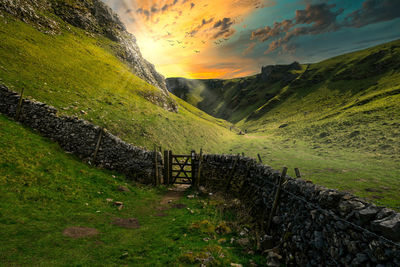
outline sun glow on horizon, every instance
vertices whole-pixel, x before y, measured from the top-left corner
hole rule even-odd
[[[144,58],[156,66],[157,70],[166,77],[181,77],[201,79],[220,78],[231,78],[243,76],[252,72],[243,68],[238,68],[237,64],[232,66],[226,61],[226,57],[239,62],[243,61],[240,57],[234,58],[237,52],[228,47],[234,36],[243,26],[238,27],[253,11],[264,6],[273,0],[216,0],[212,1],[204,0],[191,1],[185,0],[152,1],[140,0],[119,1],[119,8],[118,12],[127,26],[128,31],[135,35],[139,47]],[[118,0],[106,0],[110,5]]]

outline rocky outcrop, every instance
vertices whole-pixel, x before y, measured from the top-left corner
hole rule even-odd
[[[137,76],[160,89],[162,93],[159,97],[148,99],[154,101],[168,110],[173,111],[177,110],[176,104],[170,97],[166,85],[164,77],[156,71],[154,66],[143,58],[134,36],[127,31],[124,25],[113,11],[100,0],[73,0],[69,1],[55,0],[2,0],[0,3],[0,10],[3,10],[24,21],[33,25],[40,30],[46,33],[57,34],[61,32],[62,25],[50,16],[44,14],[49,13],[53,13],[66,22],[74,26],[81,28],[91,34],[99,34],[104,36],[115,42],[113,49],[115,54],[119,59],[127,64]]]
[[[273,82],[281,81],[281,84],[285,85],[290,83],[292,81],[298,77],[298,74],[291,72],[293,71],[302,69],[300,64],[297,62],[293,62],[292,64],[288,65],[273,65],[263,66],[261,70],[261,76],[260,76],[263,81],[268,82],[275,83]]]

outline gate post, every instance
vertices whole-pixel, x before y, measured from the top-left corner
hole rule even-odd
[[[203,154],[202,149],[201,147],[200,152],[198,163],[198,166],[196,179],[195,183],[196,181],[196,189],[199,189],[200,185],[201,173],[201,167]]]
[[[196,181],[195,168],[196,154],[194,150],[192,150],[191,153],[191,170],[192,186],[195,186],[196,184],[195,179]]]
[[[169,165],[168,170],[169,171],[168,178],[168,184],[169,186],[172,182],[172,172],[173,168],[172,167],[172,163],[173,159],[172,152],[170,149],[168,152]]]
[[[154,150],[155,164],[155,178],[154,176],[155,181],[153,182],[155,182],[155,186],[158,186],[159,184],[159,180],[158,165],[158,153],[157,148],[158,147],[154,146]]]
[[[165,185],[168,185],[169,183],[170,178],[169,177],[169,154],[168,150],[164,150],[164,181],[163,181]]]

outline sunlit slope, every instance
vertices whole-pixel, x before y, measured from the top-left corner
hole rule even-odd
[[[219,145],[229,141],[232,135],[224,126],[225,122],[211,117],[191,106],[181,102],[178,113],[169,112],[152,102],[161,92],[156,88],[133,75],[129,68],[115,57],[111,49],[114,43],[108,39],[98,36],[89,36],[83,31],[61,21],[58,22],[66,28],[60,35],[51,35],[40,32],[31,26],[6,15],[0,21],[0,82],[17,91],[25,88],[25,95],[54,106],[62,113],[77,116],[105,127],[110,131],[124,140],[137,145],[145,146],[151,149],[156,145],[182,152],[202,147],[207,151],[215,151],[219,150]]]
[[[282,88],[276,96],[239,123],[240,126],[255,132],[266,132],[282,136],[293,137],[313,142],[317,145],[324,144],[331,148],[346,147],[374,151],[387,154],[399,155],[400,137],[400,40],[368,49],[340,56],[315,64],[310,65],[307,71],[296,80],[286,87]]]

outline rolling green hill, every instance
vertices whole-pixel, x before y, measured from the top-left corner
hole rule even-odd
[[[0,81],[11,89],[17,91],[25,89],[24,95],[57,107],[61,113],[77,116],[107,128],[111,132],[127,142],[153,149],[154,145],[180,152],[185,152],[202,147],[206,150],[218,150],[221,144],[230,140],[235,136],[226,129],[228,123],[222,120],[216,119],[172,96],[165,97],[164,92],[137,76],[131,65],[116,55],[120,48],[119,44],[105,35],[76,27],[66,22],[49,10],[43,16],[57,24],[57,30],[49,33],[38,26],[38,22],[23,22],[17,17],[0,10]],[[165,108],[177,103],[178,112],[172,112]],[[58,1],[58,3],[68,3],[68,1]],[[40,4],[49,2],[40,0]]]
[[[400,114],[400,40],[364,50],[340,56],[296,69],[282,70],[282,66],[269,66],[273,71],[267,74],[264,69],[260,75],[229,80],[190,80],[173,78],[166,80],[171,92],[213,116],[223,118],[252,133],[265,133],[305,140],[315,147],[325,143],[328,147],[344,147],[363,150],[367,152],[375,151],[398,158],[400,143],[399,133],[400,117],[395,114]],[[293,77],[288,83],[287,76],[296,72],[298,77]]]
[[[306,72],[287,86],[281,89],[277,95],[240,122],[239,125],[255,132],[272,132],[278,135],[291,136],[311,142],[316,146],[323,144],[333,148],[348,148],[356,150],[386,154],[398,159],[400,154],[400,137],[399,133],[400,119],[400,59],[400,40],[361,51],[340,56],[309,66]],[[282,124],[288,124],[287,128],[279,128]]]

